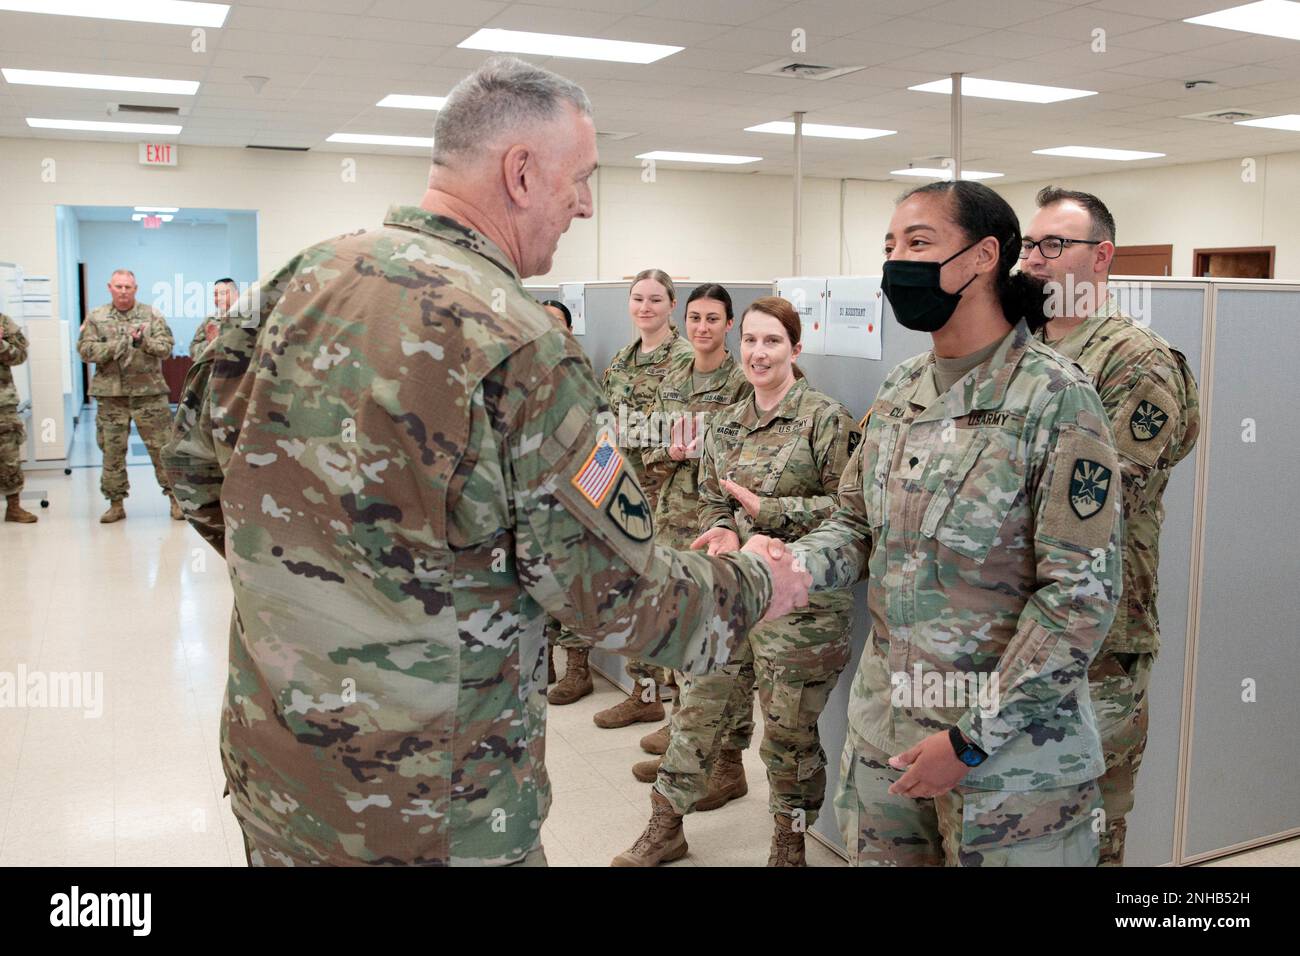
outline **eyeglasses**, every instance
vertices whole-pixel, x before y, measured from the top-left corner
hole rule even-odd
[[[1026,260],[1036,246],[1044,258],[1051,259],[1059,257],[1065,247],[1076,244],[1100,244],[1103,240],[1085,240],[1065,238],[1053,236],[1048,236],[1038,240],[1023,239],[1019,258]]]

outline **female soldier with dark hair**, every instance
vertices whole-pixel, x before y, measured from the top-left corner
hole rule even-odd
[[[867,415],[861,451],[853,457],[840,485],[841,506],[831,519],[793,545],[819,588],[844,589],[867,577],[872,630],[850,691],[848,733],[835,800],[850,857],[862,865],[1095,865],[1099,849],[1093,812],[1101,807],[1096,780],[1104,767],[1086,676],[1115,612],[1122,579],[1117,457],[1104,409],[1089,379],[1070,362],[1034,339],[1031,329],[1045,321],[1043,290],[1027,277],[1012,272],[1022,246],[1019,225],[1009,204],[986,186],[966,181],[937,183],[911,191],[898,203],[888,230],[882,288],[900,325],[932,334],[933,349],[901,364],[888,375]]]
[[[741,668],[748,661],[754,667],[765,732],[760,750],[767,768],[775,826],[768,866],[804,866],[804,831],[815,819],[825,797],[825,760],[816,725],[850,653],[852,595],[847,589],[811,597],[809,605],[780,620],[751,629],[747,644],[718,672],[732,681],[697,678],[675,714],[670,743],[652,793],[652,816],[646,829],[631,848],[613,861],[615,866],[649,866],[678,859],[688,851],[681,819],[707,791],[707,767],[719,750],[721,721],[712,716],[726,709]],[[733,405],[708,425],[699,474],[701,534],[693,544],[715,554],[736,550],[755,533],[792,541],[835,512],[840,476],[861,435],[846,407],[809,386],[793,362],[801,348],[799,315],[784,298],[766,297],[756,300],[741,319],[741,364],[755,394]],[[690,729],[712,729],[702,739]],[[721,689],[720,693],[704,693],[700,687]],[[739,761],[739,751],[726,756]]]
[[[645,450],[642,457],[648,484],[659,489],[654,521],[656,541],[672,547],[687,549],[700,533],[697,475],[705,423],[736,402],[753,393],[742,369],[726,348],[726,337],[735,321],[730,293],[720,284],[703,284],[687,297],[685,313],[686,334],[694,350],[694,362],[673,368],[663,379],[654,401],[651,419],[660,432],[668,429],[668,441]],[[746,748],[752,728],[753,666],[746,669],[748,679],[743,693],[745,706],[734,715],[736,726],[722,731],[727,738],[743,740],[738,749]],[[668,747],[670,724],[641,739],[641,747],[649,753],[662,755]],[[738,760],[717,805],[744,793],[744,777]],[[635,764],[633,774],[644,783],[654,782],[660,761],[654,760]],[[685,706],[684,676],[675,674],[682,698],[678,706]]]

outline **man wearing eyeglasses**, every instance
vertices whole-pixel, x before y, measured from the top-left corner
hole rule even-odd
[[[1135,780],[1147,739],[1148,721],[1147,693],[1152,666],[1160,645],[1156,602],[1160,528],[1164,514],[1162,498],[1172,468],[1191,452],[1199,430],[1198,387],[1185,357],[1157,334],[1122,314],[1107,284],[1115,249],[1115,222],[1105,204],[1091,194],[1048,186],[1037,194],[1038,211],[1023,236],[1020,270],[1052,286],[1052,303],[1060,303],[1038,335],[1055,350],[1080,364],[1092,379],[1110,419],[1121,466],[1124,505],[1123,594],[1114,622],[1088,674],[1107,769],[1100,780],[1107,826],[1101,834],[1100,865],[1122,866],[1127,814],[1133,806]]]

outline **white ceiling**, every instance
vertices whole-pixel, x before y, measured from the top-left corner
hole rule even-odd
[[[650,66],[530,57],[583,84],[594,102],[598,129],[636,135],[601,143],[602,163],[638,166],[635,154],[657,149],[762,155],[763,162],[739,168],[740,173],[789,173],[793,167],[791,137],[743,132],[743,128],[805,110],[808,122],[891,128],[899,134],[870,141],[805,140],[805,175],[883,180],[891,169],[949,154],[950,98],[906,89],[960,71],[981,77],[1098,90],[1099,95],[1048,106],[967,98],[963,162],[969,168],[1004,172],[1004,182],[1300,150],[1300,133],[1207,123],[1178,117],[1229,107],[1267,115],[1300,112],[1300,41],[1261,37],[1181,22],[1243,0],[1092,0],[801,0],[531,0],[234,0],[224,28],[207,30],[205,53],[191,50],[191,28],[0,12],[0,66],[201,80],[197,97],[69,90],[0,84],[0,137],[135,140],[118,135],[31,130],[25,116],[104,120],[109,101],[183,107],[181,144],[238,147],[253,144],[345,152],[422,152],[324,143],[333,131],[429,136],[434,113],[374,107],[389,92],[442,95],[488,55],[455,47],[481,26],[676,44],[687,49]],[[860,72],[820,82],[745,74],[745,70],[783,57],[831,65],[866,65]],[[1126,164],[1031,155],[1034,148],[1092,145],[1164,152],[1166,158]],[[807,52],[791,54],[791,30],[806,30]],[[1093,30],[1106,30],[1106,53],[1092,53]],[[270,77],[259,95],[243,78],[250,73]],[[1212,79],[1217,85],[1195,91],[1183,89],[1186,79]]]

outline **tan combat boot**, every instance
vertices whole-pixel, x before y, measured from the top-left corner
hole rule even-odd
[[[123,505],[121,500],[116,500],[111,502],[108,510],[99,519],[100,523],[113,523],[122,520],[126,517]]]
[[[565,705],[570,704],[592,693],[594,688],[588,664],[589,648],[566,648],[567,667],[565,676],[547,693],[548,703],[555,705]]]
[[[630,849],[614,858],[611,867],[648,867],[680,859],[687,854],[688,848],[682,824],[682,817],[674,811],[669,801],[656,791],[651,792],[652,815],[647,827]]]
[[[170,497],[170,515],[173,520],[184,521],[185,517],[184,513],[179,504],[174,497]]]
[[[662,763],[662,757],[657,757],[653,759],[635,763],[632,769],[633,776],[639,781],[643,783],[654,783],[657,777],[658,772]]]
[[[806,867],[804,837],[804,832],[792,830],[792,821],[790,817],[779,814],[775,816],[775,827],[767,867]]]
[[[657,722],[665,719],[665,710],[658,698],[658,684],[638,685],[637,690],[625,700],[614,706],[593,715],[593,720],[597,726],[607,729],[623,727],[638,722]],[[642,700],[642,694],[650,696],[650,703]]]
[[[4,521],[22,523],[34,523],[38,521],[37,516],[27,511],[21,507],[18,492],[7,496],[7,503]]]
[[[719,752],[710,769],[707,794],[695,804],[693,809],[698,812],[705,812],[719,808],[731,801],[747,794],[748,788],[743,766],[741,750],[725,749]]]
[[[655,731],[641,738],[639,743],[642,750],[649,754],[662,755],[666,753],[669,744],[671,732],[671,723],[666,723]]]

